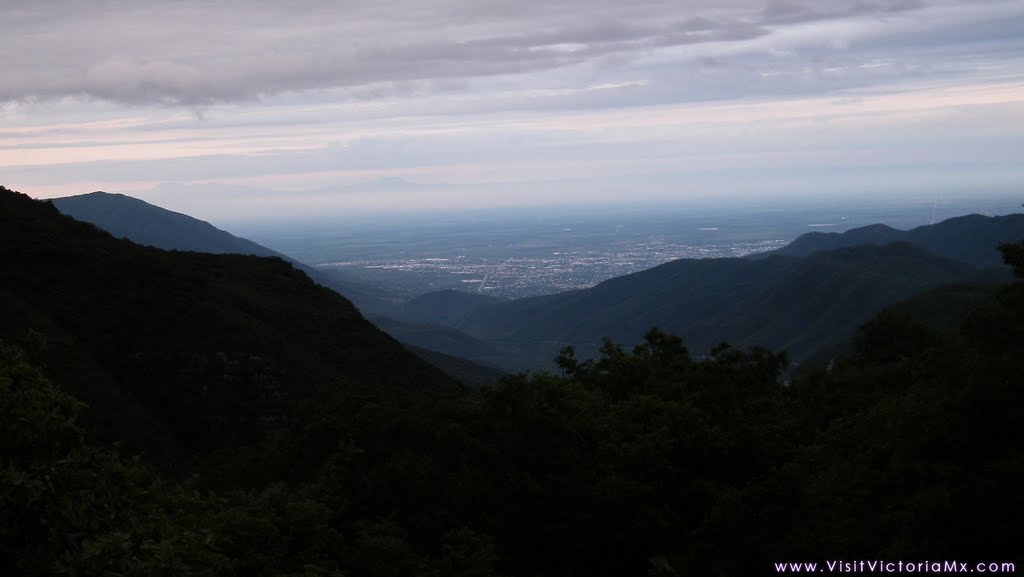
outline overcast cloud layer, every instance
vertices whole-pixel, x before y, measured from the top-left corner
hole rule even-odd
[[[955,186],[1007,191],[1024,182],[1024,1],[883,0],[507,1],[478,0],[245,2],[0,0],[0,63],[0,182],[37,196],[58,196],[102,189],[133,194],[208,218],[342,211],[351,212],[649,199],[658,202],[733,195],[882,193]]]

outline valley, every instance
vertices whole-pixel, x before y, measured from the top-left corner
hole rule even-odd
[[[664,238],[650,237],[644,240],[598,249],[554,251],[544,255],[498,258],[472,257],[455,248],[452,258],[431,257],[394,260],[390,259],[317,264],[317,268],[325,273],[358,278],[370,283],[384,285],[407,299],[434,290],[452,289],[507,298],[529,297],[589,287],[603,280],[651,268],[669,261],[685,258],[714,258],[746,255],[780,248],[788,243],[781,239],[744,242],[688,245],[675,243]],[[539,252],[531,247],[526,253]]]
[[[370,286],[401,301],[427,292],[449,289],[511,299],[535,296],[591,287],[605,280],[645,270],[678,259],[738,257],[780,249],[806,232],[837,232],[880,223],[899,229],[908,229],[962,214],[1008,214],[1020,209],[1018,195],[991,195],[983,198],[949,195],[940,202],[931,196],[882,199],[777,203],[772,205],[753,202],[716,205],[573,207],[435,214],[384,220],[350,220],[343,217],[313,221],[236,223],[231,230],[338,279]]]
[[[956,217],[904,231],[874,224],[837,234],[803,234],[780,250],[743,257],[679,259],[580,289],[512,300],[476,293],[436,290],[393,305],[397,318],[367,316],[343,296],[353,287],[320,278],[318,271],[194,219],[118,195],[89,194],[86,202],[134,208],[125,240],[59,213],[74,202],[41,203],[0,187],[3,285],[0,306],[0,413],[8,419],[0,441],[6,455],[0,504],[6,512],[0,544],[22,574],[49,575],[58,567],[126,567],[136,574],[207,574],[284,576],[369,575],[399,575],[677,575],[676,566],[714,574],[759,574],[779,558],[836,557],[848,551],[933,558],[950,550],[971,558],[1002,558],[1015,544],[1021,465],[1010,407],[1020,405],[1019,361],[1024,341],[1024,284],[1024,241],[1024,215]],[[204,232],[213,249],[258,251],[266,256],[152,249],[159,221],[177,231],[178,240]],[[825,344],[835,353],[816,362],[794,362]],[[965,507],[934,499],[937,490],[965,496]],[[713,552],[737,547],[746,554],[722,562]],[[887,536],[905,535],[896,551]],[[474,360],[508,368],[505,375]]]
[[[938,287],[962,283],[992,287],[1008,279],[996,246],[1024,236],[1024,216],[942,216],[957,212],[1009,213],[1016,198],[995,195],[967,200],[948,196],[941,208],[904,198],[869,204],[822,203],[772,210],[756,206],[692,207],[688,210],[580,208],[548,212],[526,211],[451,214],[400,221],[324,222],[303,227],[283,222],[261,232],[277,250],[232,235],[204,222],[126,196],[95,193],[53,201],[59,209],[140,243],[161,247],[274,256],[286,259],[317,282],[349,298],[370,321],[434,365],[475,385],[489,383],[502,373],[555,369],[554,360],[564,346],[572,346],[583,359],[597,357],[607,339],[632,346],[653,326],[681,336],[696,354],[705,355],[723,341],[742,347],[758,345],[787,354],[795,366],[814,358],[830,358],[839,352],[858,327],[882,309]]]

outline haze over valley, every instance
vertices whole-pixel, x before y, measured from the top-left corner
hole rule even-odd
[[[599,208],[435,215],[350,226],[334,222],[278,224],[263,230],[278,231],[279,247],[295,254],[346,256],[351,260],[310,265],[192,218],[129,197],[98,192],[53,201],[62,211],[144,244],[165,248],[282,256],[316,280],[348,297],[370,320],[430,362],[475,381],[493,379],[495,371],[552,370],[559,351],[570,345],[584,360],[599,355],[606,339],[627,344],[639,342],[652,326],[683,336],[694,352],[704,355],[720,342],[763,346],[787,354],[795,367],[807,359],[834,357],[858,327],[880,309],[952,283],[974,283],[982,293],[1006,277],[995,247],[1024,233],[1024,218],[1000,215],[1016,198],[967,196],[971,208],[994,211],[993,217],[976,214],[940,220],[947,212],[967,209],[957,198],[935,198],[927,206],[906,198],[860,208],[832,203],[761,212],[750,206],[733,206],[726,210],[660,211]],[[928,222],[905,231],[880,223],[854,226],[878,217],[894,222]],[[971,302],[950,302],[946,306],[957,315]],[[467,373],[459,358],[481,365]]]
[[[839,232],[880,222],[902,230],[972,213],[992,215],[1019,212],[1022,194],[963,194],[880,197],[866,201],[857,196],[800,203],[782,200],[774,204],[754,201],[668,205],[568,206],[538,209],[508,209],[356,219],[342,215],[329,219],[234,224],[233,231],[332,275],[373,285],[403,300],[444,288],[514,299],[594,286],[601,281],[646,269],[677,259],[733,257],[779,249],[807,231]]]

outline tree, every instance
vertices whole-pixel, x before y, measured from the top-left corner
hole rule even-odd
[[[1002,244],[997,248],[1002,252],[1004,262],[1009,266],[1013,267],[1015,276],[1019,278],[1024,278],[1024,240],[1013,243],[1008,243]]]

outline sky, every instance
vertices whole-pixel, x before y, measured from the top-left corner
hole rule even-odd
[[[1024,192],[1024,0],[502,0],[217,0],[0,0],[0,184],[42,199],[101,190],[124,193],[208,220],[226,221],[579,204],[679,204],[747,199],[899,196],[947,193],[1000,194]]]

